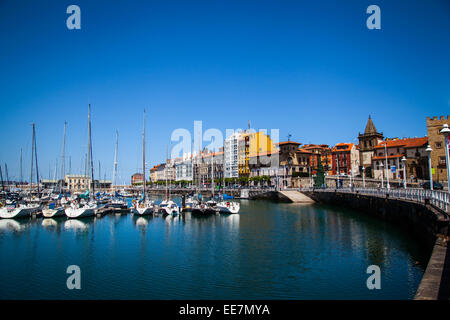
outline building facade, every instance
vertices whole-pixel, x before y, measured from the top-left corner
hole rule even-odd
[[[380,142],[375,148],[375,153],[372,159],[372,164],[374,176],[375,179],[387,179],[388,176],[390,180],[404,179],[402,158],[405,157],[406,161],[406,177],[408,181],[414,181],[420,179],[428,179],[428,156],[425,150],[428,144],[428,137],[422,137],[420,138],[391,139]]]
[[[67,187],[70,191],[79,192],[84,192],[89,189],[90,189],[91,180],[89,176],[83,175],[66,175],[65,178],[65,182]]]
[[[447,115],[447,117],[441,116],[439,118],[435,116],[431,118],[429,117],[426,118],[427,133],[429,140],[429,144],[432,149],[431,156],[433,180],[442,182],[447,180],[446,158],[445,155],[445,138],[440,132],[444,124],[448,124],[450,127],[450,116]]]
[[[357,149],[355,144],[351,143],[337,143],[332,150],[332,174],[335,175],[337,174],[342,175],[355,176],[359,174],[359,153]]]
[[[372,158],[374,155],[374,149],[379,143],[383,141],[383,133],[378,132],[374,125],[370,114],[363,134],[359,133],[358,135],[359,145],[358,143],[359,153],[359,161],[361,166],[364,167],[366,177],[373,177],[372,168]]]
[[[142,184],[143,182],[144,177],[142,173],[136,173],[131,176],[131,184],[133,185],[138,184]]]

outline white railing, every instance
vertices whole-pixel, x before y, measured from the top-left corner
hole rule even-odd
[[[333,188],[321,189],[309,189],[308,191],[322,192],[325,191],[335,191],[345,193],[354,193],[377,196],[382,197],[386,197],[398,199],[402,199],[422,203],[426,200],[431,204],[437,207],[446,212],[448,212],[450,205],[450,193],[445,191],[430,190],[414,188],[409,188],[405,189],[399,188],[400,189],[372,188],[341,188],[337,189]]]

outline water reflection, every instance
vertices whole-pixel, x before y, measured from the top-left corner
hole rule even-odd
[[[24,223],[20,220],[8,219],[1,219],[0,222],[0,231],[13,231],[17,232],[22,231],[25,227],[26,223]]]
[[[87,231],[89,227],[88,222],[84,219],[69,219],[64,222],[64,228],[65,230],[78,231]]]
[[[77,298],[160,299],[318,299],[412,298],[420,280],[427,257],[407,234],[363,213],[316,205],[279,204],[262,201],[241,201],[241,214],[194,215],[189,212],[176,216],[107,215],[101,218],[88,218],[68,220],[64,218],[11,220],[0,220],[0,260],[9,263],[0,264],[0,283],[11,292],[10,298],[60,298],[60,284],[66,281],[64,271],[53,285],[46,285],[67,265],[75,263],[92,276]],[[365,286],[367,278],[365,271],[369,264],[378,264],[383,271],[384,288],[377,292],[369,292]],[[17,286],[17,279],[23,279],[23,285]],[[13,277],[1,276],[13,272]],[[415,261],[425,262],[416,266]],[[67,293],[70,299],[74,293]],[[26,291],[29,286],[34,289]]]

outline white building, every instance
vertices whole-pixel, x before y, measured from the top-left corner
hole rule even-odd
[[[175,169],[175,180],[178,181],[193,181],[193,171],[191,155],[190,153],[186,154],[183,154],[183,156],[184,157],[175,159],[174,163]]]
[[[238,178],[239,176],[238,164],[239,148],[239,141],[242,140],[242,133],[236,132],[230,136],[225,139],[224,146],[224,150],[225,172],[225,178]]]

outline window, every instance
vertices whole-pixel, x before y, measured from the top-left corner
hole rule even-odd
[[[438,149],[442,148],[442,143],[440,142],[436,142],[435,145],[436,148]]]
[[[445,166],[446,165],[446,161],[445,157],[440,157],[439,161],[439,165],[441,165]]]

